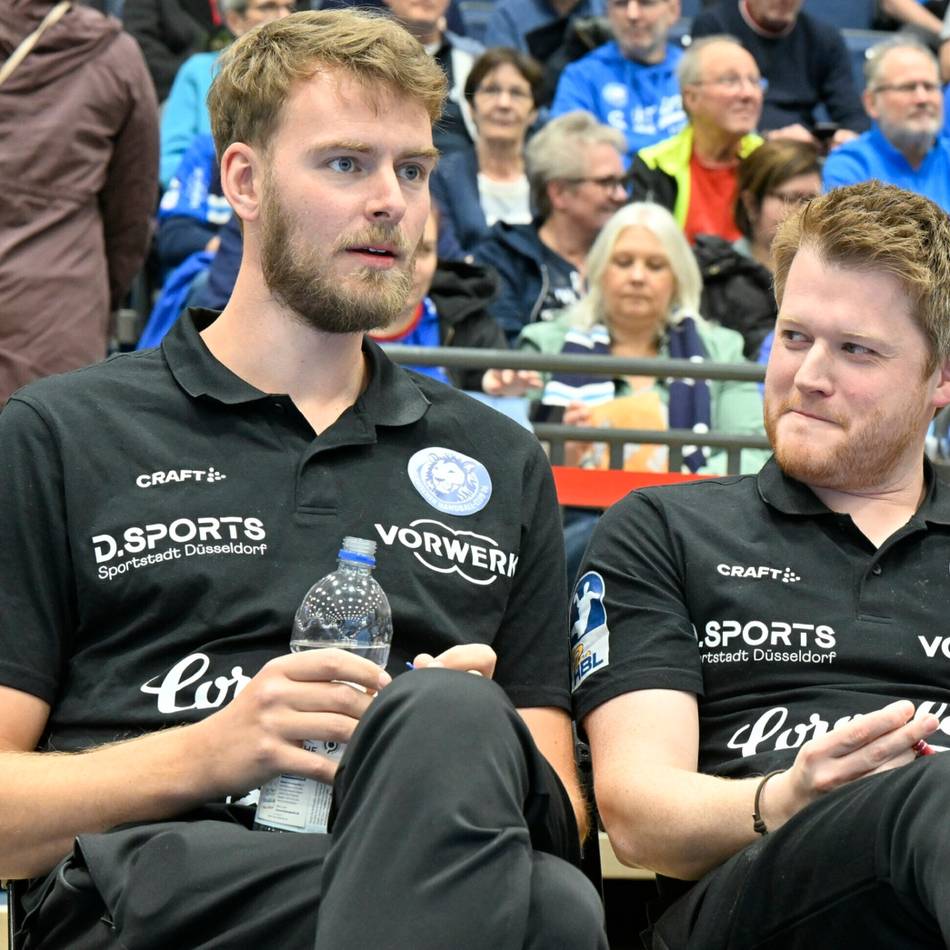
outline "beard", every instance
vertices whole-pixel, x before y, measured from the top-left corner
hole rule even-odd
[[[261,266],[264,280],[274,298],[298,317],[302,323],[319,331],[338,334],[363,333],[392,322],[402,312],[412,288],[415,255],[398,228],[371,224],[357,234],[341,235],[327,253],[315,247],[303,245],[295,229],[296,219],[280,200],[279,191],[272,180],[267,179],[262,206],[261,239]],[[394,247],[402,263],[389,270],[361,267],[340,278],[331,274],[330,263],[338,254],[345,254],[347,248],[372,246],[384,244]]]
[[[940,121],[934,116],[932,121],[927,124],[931,127],[915,128],[910,128],[879,121],[879,125],[886,138],[901,152],[924,154],[930,151],[936,142],[940,127]]]
[[[835,445],[823,447],[807,443],[798,436],[779,437],[779,422],[788,410],[796,407],[786,399],[777,405],[766,396],[764,411],[766,433],[771,444],[776,462],[785,474],[811,487],[842,491],[854,491],[876,488],[887,483],[914,446],[920,442],[920,420],[909,402],[897,412],[887,414],[879,408],[864,416],[857,427],[853,424],[844,425],[840,439]]]

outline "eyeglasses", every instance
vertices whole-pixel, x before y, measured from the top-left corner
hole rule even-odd
[[[632,175],[629,173],[623,176],[582,177],[562,179],[563,181],[573,184],[579,184],[588,182],[596,185],[604,191],[608,193],[621,189],[628,194],[632,187]]]
[[[778,199],[788,206],[800,206],[818,196],[816,192],[785,192],[775,190],[767,192],[767,195]]]
[[[265,0],[265,2],[253,6],[249,5],[245,8],[247,13],[260,13],[268,16],[283,13],[293,14],[297,8],[295,3],[281,3],[274,0]]]
[[[689,84],[698,86],[707,85],[720,87],[729,92],[738,92],[746,83],[763,94],[768,90],[768,81],[765,77],[749,76],[744,76],[737,74],[728,74],[711,80],[697,81]]]
[[[505,87],[492,84],[483,86],[479,86],[474,93],[485,98],[491,98],[496,99],[507,93],[512,100],[518,102],[533,100],[533,96],[530,90],[526,90],[516,87]]]
[[[907,82],[890,84],[882,84],[875,87],[873,92],[883,92],[890,91],[905,95],[911,95],[915,93],[918,87],[922,88],[925,94],[933,94],[939,92],[941,88],[939,83],[927,81],[911,81]]]

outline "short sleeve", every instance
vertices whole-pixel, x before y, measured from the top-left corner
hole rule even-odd
[[[37,696],[50,704],[55,700],[66,644],[77,623],[75,591],[63,496],[64,475],[57,443],[44,418],[29,404],[14,396],[0,414],[0,684]]]
[[[639,689],[670,689],[702,694],[703,683],[697,639],[685,601],[684,561],[678,540],[671,535],[663,511],[653,494],[635,491],[609,509],[598,523],[582,564],[571,600],[570,633],[574,711],[579,722],[596,707],[619,695]]]
[[[553,479],[547,459],[538,445],[527,461],[523,479],[523,515],[518,563],[509,599],[494,646],[499,658],[495,677],[517,707],[554,707],[569,710],[569,656],[565,630],[567,619],[566,575],[561,524]]]

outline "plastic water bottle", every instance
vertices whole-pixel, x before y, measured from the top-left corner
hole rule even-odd
[[[295,615],[290,644],[291,652],[334,647],[357,653],[384,668],[388,659],[392,635],[391,609],[386,595],[371,573],[375,563],[376,542],[347,536],[339,553],[338,568],[310,588]],[[261,830],[326,833],[333,786],[311,779],[292,775],[279,775],[261,788],[254,827]],[[335,760],[342,756],[346,743],[320,740],[304,741],[304,748]]]

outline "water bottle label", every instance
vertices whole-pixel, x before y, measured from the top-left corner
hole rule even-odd
[[[313,833],[326,833],[332,797],[332,786],[315,780],[292,775],[280,775],[262,787],[254,824],[274,830]],[[345,743],[317,740],[303,743],[305,749],[321,754],[335,761],[340,759],[345,749]]]

